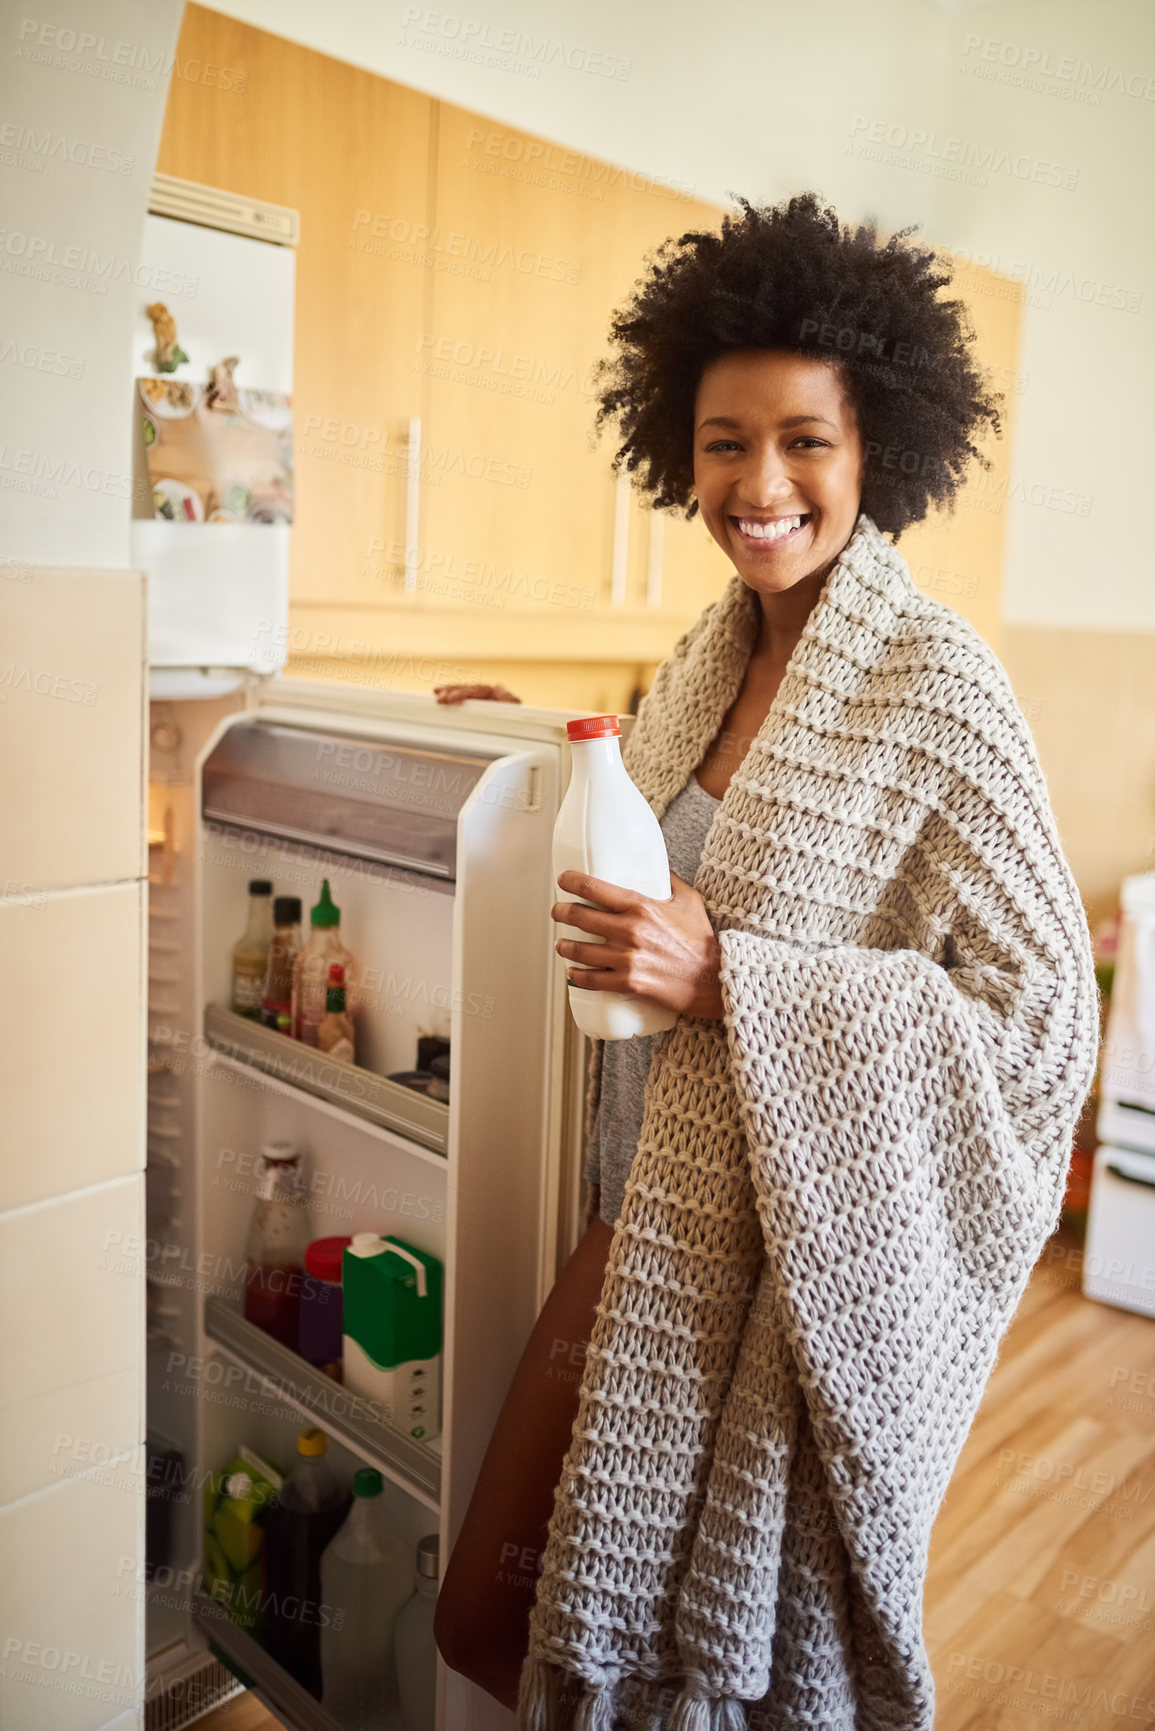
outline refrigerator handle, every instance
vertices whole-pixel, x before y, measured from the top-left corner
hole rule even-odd
[[[1146,1187],[1155,1188],[1155,1178],[1148,1177],[1126,1170],[1113,1161],[1106,1162],[1105,1168],[1108,1173],[1117,1178]]]

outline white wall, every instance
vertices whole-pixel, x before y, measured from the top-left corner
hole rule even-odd
[[[1012,493],[1008,511],[1007,623],[1155,630],[1155,594],[1141,537],[1152,364],[1152,226],[1142,206],[1151,171],[1155,84],[1155,21],[1148,0],[1024,0],[1020,3],[937,4],[932,0],[829,0],[818,9],[772,0],[663,0],[623,7],[614,0],[518,0],[434,7],[403,0],[224,0],[216,9],[579,151],[673,181],[723,205],[737,192],[761,201],[812,187],[827,195],[847,221],[873,214],[887,230],[921,222],[927,239],[1030,282]],[[1011,81],[1027,65],[1050,68],[1039,91]],[[1071,89],[1099,97],[1097,102],[1071,100]]]
[[[1155,393],[1155,230],[1150,211],[1155,152],[1155,14],[1147,0],[1030,0],[969,9],[949,21],[950,131],[981,150],[998,145],[1022,168],[1061,167],[1069,188],[992,173],[985,189],[944,181],[937,228],[952,247],[988,256],[992,267],[1021,279],[1027,297],[1022,362],[1028,385],[1018,400],[1018,450],[1015,467],[1025,495],[1010,508],[1005,614],[1008,624],[1155,630],[1155,596],[1143,509],[1150,496],[1150,404]]]
[[[0,372],[0,562],[97,567],[127,567],[131,510],[131,330],[142,306],[164,294],[141,270],[141,237],[182,8],[179,0],[62,0],[50,9],[9,7],[0,28]]]
[[[129,565],[132,322],[156,286],[138,280],[140,242],[181,11],[179,0],[60,0],[47,15],[10,7],[0,28],[0,713],[0,1032],[0,1353],[5,1443],[0,1471],[0,1724],[24,1731],[87,1731],[143,1725],[144,1259],[117,1253],[143,1234],[145,1138],[145,579]]]

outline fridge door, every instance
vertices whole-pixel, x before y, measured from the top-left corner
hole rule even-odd
[[[563,712],[480,702],[446,708],[425,697],[271,679],[243,709],[219,706],[186,788],[188,917],[182,930],[175,895],[168,941],[192,963],[189,1010],[152,1018],[153,1055],[167,1057],[173,1105],[170,1148],[192,1168],[175,1174],[189,1204],[165,1234],[164,1259],[176,1274],[150,1396],[200,1484],[243,1442],[284,1465],[300,1424],[320,1424],[340,1471],[368,1462],[382,1470],[394,1523],[410,1543],[436,1530],[444,1562],[452,1550],[508,1384],[543,1301],[581,1234],[580,1130],[587,1048],[567,1012],[564,973],[553,949],[551,833],[570,768]],[[242,1273],[255,1158],[268,1137],[293,1136],[306,1150],[314,1236],[369,1230],[394,1235],[443,1261],[445,1291],[441,1434],[417,1443],[351,1407],[347,1392],[244,1320]],[[244,924],[249,879],[262,877],[311,906],[325,875],[342,914],[342,933],[363,971],[357,1064],[317,1067],[314,1053],[230,1014],[230,952]],[[286,1725],[323,1728],[329,1720],[233,1618],[191,1590],[193,1618],[214,1652],[249,1680]],[[438,1660],[438,1731],[510,1731],[511,1714]],[[452,1062],[448,1103],[414,1094],[388,1076],[414,1068],[416,1038],[440,1016],[447,1018]],[[185,1506],[181,1558],[191,1587],[198,1576],[201,1511]],[[194,729],[201,704],[161,705],[168,727]]]

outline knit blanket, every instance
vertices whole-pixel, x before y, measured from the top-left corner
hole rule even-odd
[[[824,586],[765,720],[715,814],[695,879],[721,943],[724,1022],[683,1017],[655,1043],[639,1143],[611,1249],[537,1587],[517,1713],[518,1731],[785,1731],[932,1731],[935,1689],[921,1630],[931,1526],[1032,1267],[1058,1221],[1074,1126],[1093,1076],[1099,1004],[1086,916],[1062,849],[1032,737],[998,658],[966,620],[915,587],[902,556],[864,514]],[[736,576],[662,662],[623,749],[627,769],[659,817],[705,755],[739,689],[760,624],[758,597]],[[586,1131],[597,1102],[600,1046],[593,1045]]]

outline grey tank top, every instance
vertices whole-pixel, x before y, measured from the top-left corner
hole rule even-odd
[[[610,1226],[616,1225],[623,1203],[625,1186],[637,1148],[643,1117],[644,1092],[658,1035],[605,1041],[599,1104],[582,1176],[600,1185],[599,1216]],[[704,790],[692,772],[683,788],[669,804],[661,822],[671,868],[687,882],[693,883],[710,826],[721,801]]]

